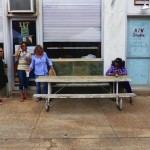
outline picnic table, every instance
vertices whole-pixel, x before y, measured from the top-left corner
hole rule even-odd
[[[50,99],[55,98],[115,98],[116,100],[116,104],[120,111],[121,109],[122,111],[123,101],[122,103],[122,98],[127,97],[133,97],[137,95],[134,93],[119,93],[119,82],[130,81],[132,80],[129,77],[125,76],[121,76],[117,77],[113,76],[40,76],[34,81],[37,82],[47,82],[48,84],[48,93],[46,94],[34,94],[33,97],[37,97],[44,98],[46,99],[45,106],[47,112],[49,109],[50,103]],[[104,84],[104,83],[110,86],[109,82],[113,83],[113,92],[104,93],[92,94],[91,93],[87,94],[72,94],[74,93],[69,94],[65,94],[53,93],[52,92],[53,83],[62,84],[66,87],[69,86],[83,85],[88,86],[103,86]]]

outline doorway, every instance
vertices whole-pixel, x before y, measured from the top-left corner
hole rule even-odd
[[[150,78],[150,29],[150,22],[149,18],[128,18],[128,23],[127,42],[127,62],[128,74],[132,79],[132,80],[131,84],[137,86],[149,86],[150,81],[149,76]]]
[[[17,51],[19,46],[22,41],[26,42],[28,46],[27,49],[32,55],[37,42],[36,27],[36,20],[32,19],[12,19],[11,21],[11,25],[12,41],[12,48],[13,54]],[[13,89],[18,89],[18,75],[17,75],[15,63],[16,59],[13,59],[13,69],[14,75],[13,73],[14,84]],[[29,86],[35,86],[34,77],[34,75],[33,70],[30,74]]]

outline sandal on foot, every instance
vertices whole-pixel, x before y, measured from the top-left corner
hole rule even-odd
[[[24,98],[22,97],[20,97],[20,102],[23,102],[24,100]]]
[[[4,104],[3,103],[3,100],[1,98],[0,100],[0,105]]]
[[[133,100],[134,99],[130,98],[130,104],[134,105],[133,104]]]
[[[36,100],[34,101],[38,102],[42,100],[42,98],[36,98]]]

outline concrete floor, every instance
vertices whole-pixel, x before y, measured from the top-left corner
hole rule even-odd
[[[23,102],[19,102],[19,98],[5,98],[5,103],[2,105],[0,105],[0,150],[149,150],[150,148],[150,96],[138,96],[134,98],[134,105],[130,104],[128,99],[124,99],[123,104],[123,110],[119,111],[116,106],[114,101],[107,99],[56,99],[52,100],[49,112],[46,112],[44,106],[44,101],[36,102],[32,99],[29,99]]]

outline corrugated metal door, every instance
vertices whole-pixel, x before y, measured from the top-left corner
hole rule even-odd
[[[43,28],[44,42],[96,42],[100,42],[101,38],[101,32],[100,34],[101,28],[100,15],[101,13],[101,1],[99,0],[43,0]]]

